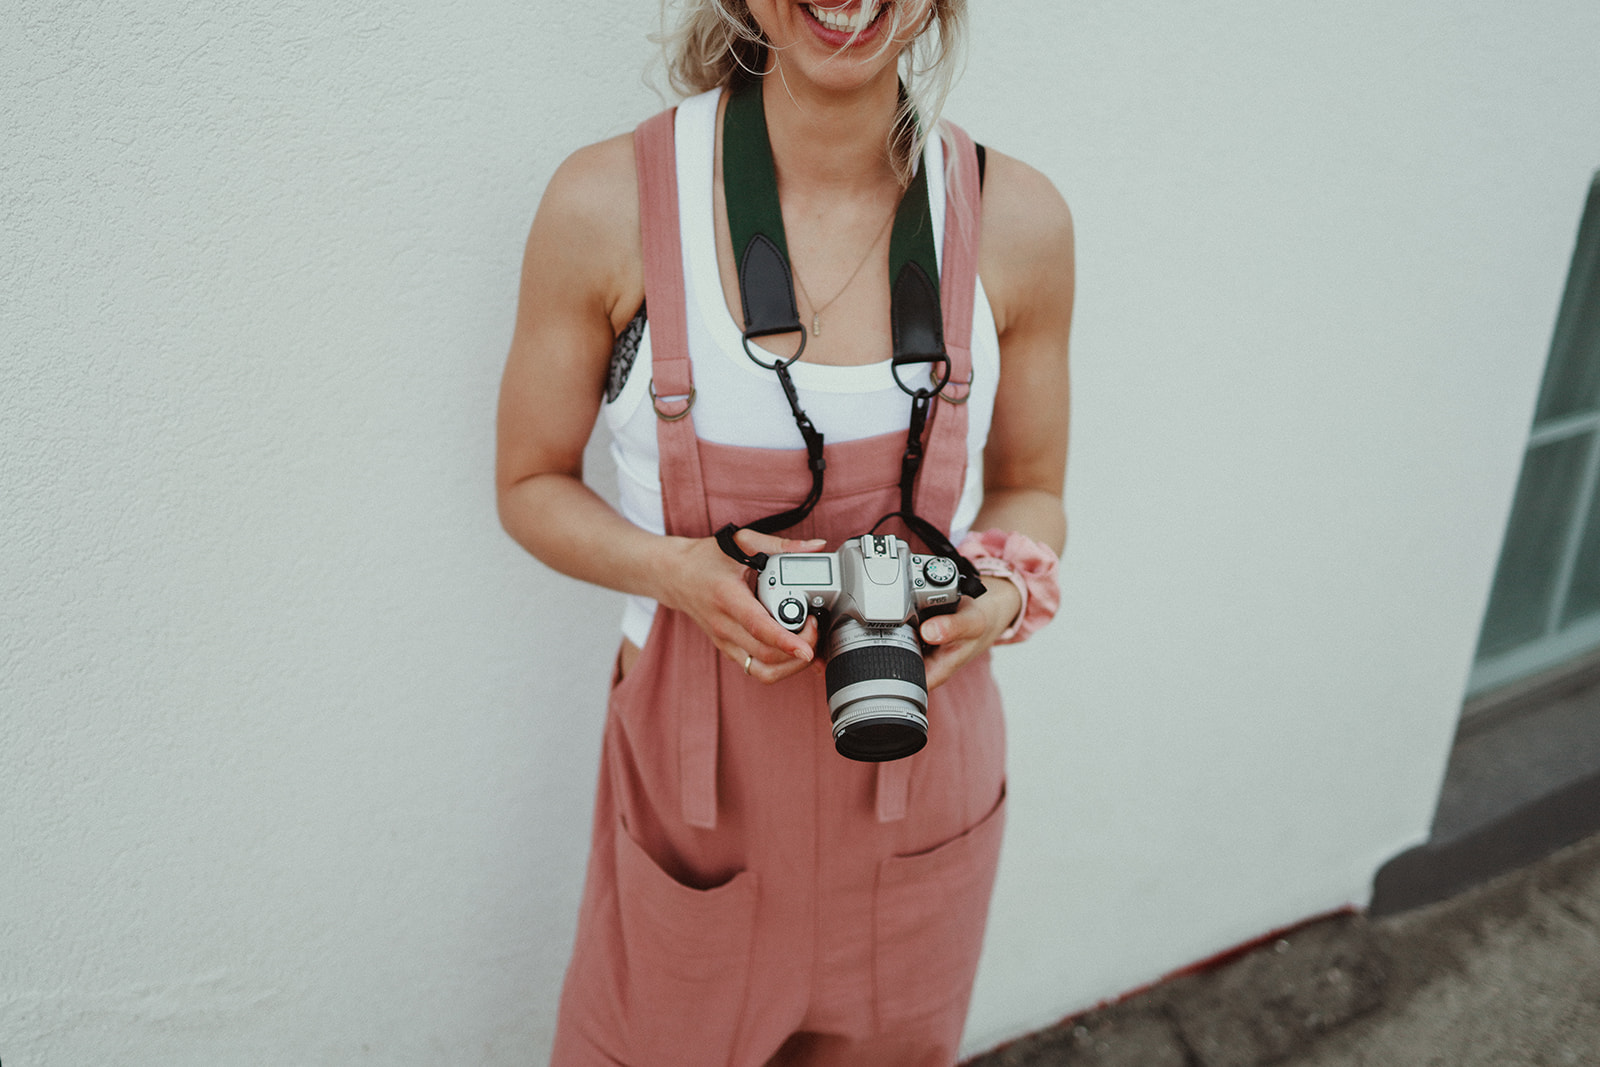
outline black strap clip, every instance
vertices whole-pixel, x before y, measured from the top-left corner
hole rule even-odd
[[[769,559],[766,553],[746,554],[735,540],[735,535],[741,527],[733,523],[729,523],[716,531],[715,538],[724,554],[738,562],[752,568],[758,572],[765,568]]]

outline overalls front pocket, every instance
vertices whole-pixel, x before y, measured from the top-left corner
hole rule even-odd
[[[616,875],[624,958],[623,994],[627,999],[625,1016],[634,1062],[641,1064],[723,1064],[729,1060],[745,1002],[757,897],[757,874],[746,869],[715,888],[697,889],[674,879],[632,839],[623,825],[617,825],[615,835]]]

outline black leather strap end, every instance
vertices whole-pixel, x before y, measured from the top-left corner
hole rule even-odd
[[[765,235],[758,233],[751,238],[739,260],[739,277],[746,336],[753,337],[796,331],[801,327],[790,269],[786,258],[776,243]]]
[[[915,261],[908,261],[902,267],[892,289],[893,359],[895,364],[936,361],[945,358],[940,299],[937,285]]]

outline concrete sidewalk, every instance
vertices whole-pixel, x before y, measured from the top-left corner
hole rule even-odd
[[[1600,840],[1598,835],[1533,865],[1430,907],[1371,922],[1363,915],[1341,915],[1311,924],[1204,973],[1183,977],[968,1061],[971,1067],[1365,1067],[1600,1067]]]

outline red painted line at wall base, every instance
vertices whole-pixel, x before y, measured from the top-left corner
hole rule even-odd
[[[1112,999],[1097,1007],[1118,1003],[1169,981],[1219,968],[1267,944],[1289,936],[1300,930],[1338,916],[1356,914],[1359,910],[1351,904],[1340,908],[1312,916],[1287,926],[1270,931],[1258,937],[1166,974],[1156,981]]]
[[[1133,988],[1120,994],[1097,1002],[1081,1011],[1070,1014],[1032,1034],[1023,1035],[962,1062],[969,1063],[980,1056],[989,1056],[1046,1031],[1066,1028],[1078,1020],[1101,1010],[1121,1004],[1175,980],[1219,969],[1269,944],[1290,936],[1303,929],[1339,916],[1357,914],[1360,910],[1351,904],[1308,917],[1289,925],[1271,930],[1259,936],[1169,972],[1151,982]]]

